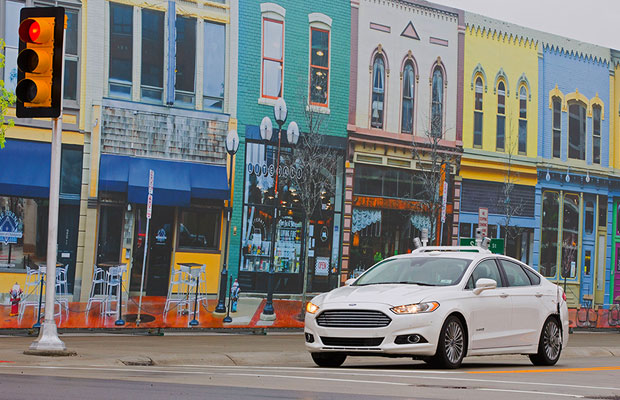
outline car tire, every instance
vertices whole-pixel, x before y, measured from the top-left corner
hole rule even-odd
[[[339,367],[343,364],[346,359],[346,354],[338,353],[311,353],[312,358],[316,365],[320,367],[328,367],[335,368]]]
[[[557,319],[553,317],[549,317],[544,324],[541,333],[538,346],[538,352],[529,356],[530,359],[533,364],[539,366],[550,366],[556,364],[560,357],[562,349],[562,334],[560,325]]]
[[[444,323],[441,330],[438,342],[436,354],[432,357],[428,359],[423,360],[433,366],[451,369],[459,368],[465,355],[466,343],[466,338],[463,325],[459,318],[450,315]]]

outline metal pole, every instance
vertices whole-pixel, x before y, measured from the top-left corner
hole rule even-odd
[[[194,304],[194,309],[193,320],[189,322],[190,327],[191,326],[195,326],[199,324],[199,323],[196,318],[197,308],[197,300],[199,287],[200,279],[200,274],[198,274],[195,279],[196,281],[195,299]]]
[[[115,321],[115,325],[120,326],[121,326],[125,325],[125,321],[122,318],[122,294],[123,282],[122,278],[123,274],[123,270],[121,268],[121,272],[119,278],[119,290],[118,309],[117,320]]]
[[[230,316],[231,302],[232,296],[232,292],[233,278],[231,275],[230,280],[230,287],[228,295],[228,309],[226,317],[223,320],[224,323],[228,323],[232,322],[232,318]]]
[[[58,218],[59,206],[60,166],[61,156],[62,116],[62,108],[60,117],[52,119],[52,127],[51,160],[48,227],[48,234],[46,272],[46,279],[45,310],[44,321],[41,327],[38,338],[30,345],[30,350],[59,351],[65,351],[67,346],[58,338],[57,327],[54,317],[55,305],[55,287],[57,252]]]
[[[147,221],[145,237],[145,244],[142,268],[141,281],[140,290],[139,305],[137,317],[136,322],[136,326],[139,326],[140,322],[141,310],[143,293],[144,278],[145,272],[145,268],[147,256],[148,246],[149,231],[150,219],[147,217]]]
[[[231,220],[231,213],[232,191],[229,196],[227,211],[227,220],[226,233],[224,245],[223,263],[220,281],[220,290],[218,303],[215,309],[215,313],[226,313],[226,297],[228,274],[227,267],[227,263],[229,243],[229,236]],[[233,160],[234,154],[230,154],[229,182],[229,190],[232,186],[232,178]]]
[[[42,298],[42,294],[44,282],[43,276],[42,276],[40,270],[39,272],[40,276],[39,283],[40,289],[38,307],[37,312],[38,310],[38,316],[37,321],[33,326],[33,328],[40,328],[41,326],[41,322],[40,324],[41,318]]]

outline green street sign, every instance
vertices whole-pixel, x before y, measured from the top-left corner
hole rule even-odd
[[[504,254],[504,239],[491,239],[490,246],[489,244],[489,249],[492,253],[497,254]],[[474,238],[460,238],[460,246],[475,246],[476,242]]]

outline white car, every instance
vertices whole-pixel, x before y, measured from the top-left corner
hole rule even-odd
[[[381,261],[354,280],[349,280],[346,285],[315,297],[307,304],[305,320],[305,344],[315,363],[323,367],[339,367],[350,356],[413,357],[437,366],[457,369],[465,356],[507,354],[527,354],[534,365],[554,365],[558,360],[563,347],[567,345],[569,328],[567,304],[564,292],[528,266],[513,258],[494,254],[481,247],[447,247],[422,247],[409,254],[398,255]]]

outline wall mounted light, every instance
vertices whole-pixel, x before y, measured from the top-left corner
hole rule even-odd
[[[546,175],[545,177],[546,181],[550,181],[551,178],[550,173],[548,167],[547,169]]]
[[[590,178],[589,171],[587,171],[585,180],[588,184],[589,183],[591,179]]]
[[[570,178],[569,174],[570,172],[570,168],[568,168],[567,171],[565,178],[565,180],[568,184],[570,182]]]

